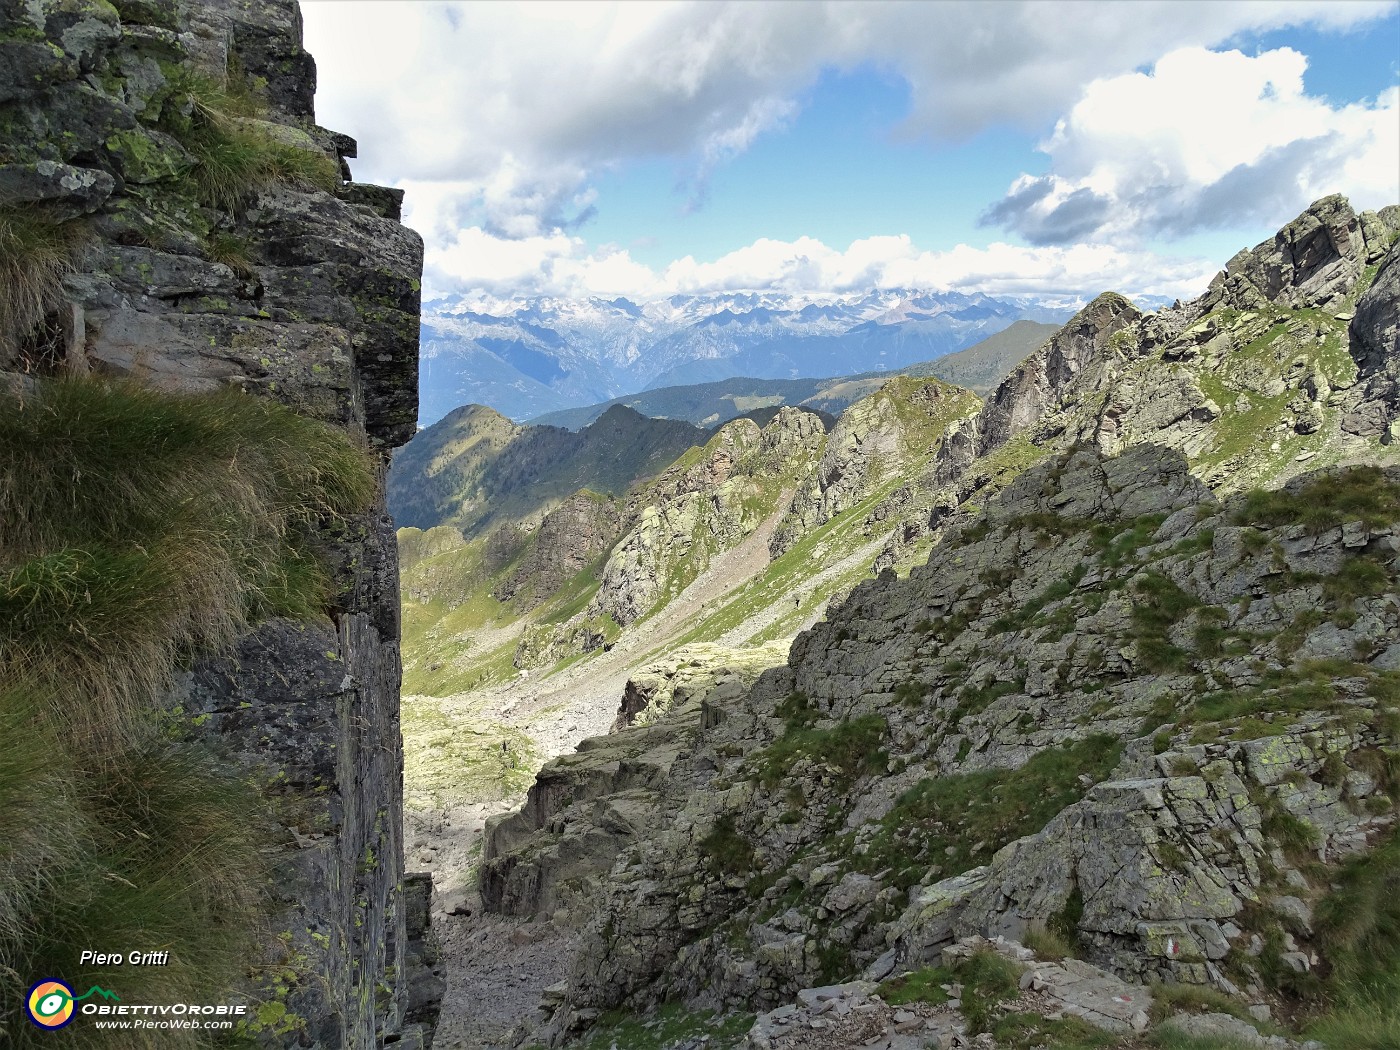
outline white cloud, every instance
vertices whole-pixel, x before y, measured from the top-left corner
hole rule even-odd
[[[708,263],[685,256],[658,272],[633,259],[623,248],[589,249],[583,239],[562,234],[516,239],[496,238],[476,227],[460,231],[449,245],[428,248],[425,282],[430,296],[450,292],[483,292],[494,299],[547,294],[569,298],[622,295],[641,300],[705,292],[775,290],[793,293],[841,293],[877,287],[906,287],[984,292],[993,295],[1035,295],[1068,300],[1085,299],[1106,290],[1182,298],[1203,292],[1219,261],[1174,258],[1102,245],[1025,247],[996,242],[982,249],[961,245],[946,251],[922,251],[906,236],[871,237],[855,241],[843,251],[806,236],[791,242],[763,239]]]
[[[1303,91],[1306,57],[1286,47],[1250,57],[1238,51],[1217,52],[1186,47],[1163,56],[1150,71],[1094,80],[1040,148],[1051,157],[1051,173],[1040,177],[1022,176],[986,217],[1040,244],[1066,243],[1090,237],[1119,239],[1153,233],[1188,234],[1204,227],[1239,226],[1300,210],[1316,198],[1335,191],[1347,194],[1357,208],[1382,206],[1400,199],[1400,90],[1391,89],[1373,102],[1336,107]]]
[[[1091,79],[1123,74],[1181,46],[1218,44],[1243,31],[1309,23],[1343,29],[1393,9],[1393,3],[1314,0],[1280,4],[1225,0],[1186,6],[1166,0],[1120,4],[1015,2],[914,4],[892,3],[400,3],[379,1],[304,3],[307,42],[320,66],[319,119],[361,139],[357,173],[374,181],[452,182],[457,194],[444,206],[506,236],[535,237],[566,228],[587,210],[588,178],[599,169],[641,157],[675,157],[692,166],[691,199],[701,199],[707,171],[789,117],[795,96],[825,68],[874,63],[900,73],[912,87],[909,133],[962,137],[997,123],[1034,127],[1066,111]]]

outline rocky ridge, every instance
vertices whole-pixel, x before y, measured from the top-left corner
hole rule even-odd
[[[953,425],[982,407],[975,395],[937,380],[920,380],[898,377],[842,414],[831,434],[816,470],[807,475],[794,495],[769,545],[775,559],[787,551],[807,532],[867,499],[874,491],[906,475],[937,450],[939,441]]]
[[[1142,446],[1110,460],[1082,450],[1028,471],[974,524],[939,547],[927,568],[862,585],[828,622],[799,637],[787,667],[764,674],[750,693],[705,696],[646,728],[652,739],[630,762],[671,755],[662,775],[630,803],[661,809],[610,870],[581,943],[556,1031],[589,1019],[589,1010],[677,997],[761,1005],[877,963],[921,965],[965,934],[1020,936],[1071,913],[1074,939],[1088,959],[1132,981],[1152,977],[1262,995],[1264,980],[1247,947],[1300,900],[1321,892],[1300,870],[1302,853],[1328,860],[1361,851],[1395,823],[1384,755],[1395,749],[1396,518],[1400,513],[1397,473],[1325,474],[1302,479],[1286,504],[1239,498],[1217,505],[1173,452]],[[1332,487],[1360,484],[1376,495],[1379,516],[1304,525],[1287,506],[1317,506]],[[543,777],[557,797],[591,767],[587,749]],[[1272,965],[1314,967],[1310,954],[1273,945]],[[1278,826],[1307,828],[1301,842],[1280,842]],[[1007,810],[978,801],[984,794],[1021,801]],[[1327,582],[1366,576],[1360,591]],[[553,848],[568,849],[566,827]]]
[[[1314,471],[1321,464],[1389,460],[1395,348],[1394,208],[1357,217],[1340,198],[1327,198],[1252,253],[1241,253],[1202,299],[1148,317],[1115,295],[1097,299],[940,443],[922,480],[857,513],[870,529],[900,512],[909,516],[884,560],[936,543],[928,567],[865,584],[794,645],[787,669],[769,672],[743,697],[698,698],[647,724],[647,748],[669,755],[663,786],[635,790],[631,803],[655,811],[604,881],[568,985],[550,998],[555,1037],[619,1002],[635,1008],[664,999],[760,1006],[884,960],[918,965],[966,934],[1031,935],[1071,917],[1076,950],[1126,979],[1202,984],[1257,999],[1277,994],[1280,973],[1306,974],[1328,960],[1307,949],[1306,910],[1326,889],[1300,870],[1299,848],[1329,861],[1368,848],[1393,822],[1387,761],[1395,746],[1393,672],[1394,510],[1395,473]],[[972,789],[1050,799],[1030,812],[977,814]],[[568,851],[569,820],[538,825],[529,850]],[[1213,498],[1261,480],[1287,484],[1288,497]],[[508,868],[518,843],[487,847]],[[1355,520],[1298,509],[1332,504]],[[1290,923],[1282,940],[1268,924]]]
[[[923,553],[958,506],[976,503],[1037,458],[1077,444],[1090,444],[1110,454],[1145,440],[1181,450],[1199,476],[1220,492],[1258,484],[1280,484],[1295,474],[1357,455],[1374,456],[1376,440],[1392,447],[1397,403],[1394,242],[1400,233],[1400,205],[1357,215],[1343,196],[1322,198],[1270,240],[1236,255],[1200,298],[1146,315],[1120,296],[1105,293],[1080,312],[999,386],[980,413],[952,432],[917,480],[894,494],[879,514],[897,513],[905,524],[879,565],[906,564]]]
[[[707,568],[713,555],[734,546],[774,512],[780,497],[808,472],[827,438],[821,419],[812,412],[784,407],[762,428],[752,420],[741,419],[725,425],[708,444],[629,496],[627,517],[635,523],[612,550],[603,569],[599,590],[588,610],[591,615],[610,615],[622,627],[636,620],[681,591]]]

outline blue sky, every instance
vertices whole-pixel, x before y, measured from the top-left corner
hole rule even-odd
[[[407,188],[407,221],[426,236],[428,289],[486,299],[535,294],[659,296],[743,287],[824,293],[897,283],[1074,298],[1112,287],[1132,293],[1193,295],[1234,250],[1264,238],[1318,195],[1345,191],[1360,208],[1400,202],[1400,10],[1395,3],[961,3],[381,4],[305,3],[306,40],[320,67],[319,120],[360,138],[356,177]]]

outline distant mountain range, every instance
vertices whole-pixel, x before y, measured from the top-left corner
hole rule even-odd
[[[898,369],[822,378],[770,379],[740,376],[714,382],[650,389],[592,405],[547,413],[529,420],[532,425],[545,425],[577,430],[587,426],[614,406],[625,406],[645,416],[687,421],[699,426],[714,427],[735,418],[788,404],[838,416],[851,404],[879,388],[895,374],[939,378],[985,395],[1058,330],[1057,325],[1021,320],[965,349],[933,360],[904,366]]]
[[[433,300],[423,304],[419,424],[428,426],[462,404],[486,404],[516,421],[601,402],[638,391],[714,382],[737,376],[765,379],[819,378],[894,370],[959,351],[1023,319],[1058,324],[1070,317],[1077,304],[949,292],[891,289],[841,296],[738,293],[681,296],[642,305],[623,298],[575,300],[539,298],[481,304],[458,297]]]

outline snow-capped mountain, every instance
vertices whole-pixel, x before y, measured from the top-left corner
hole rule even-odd
[[[774,292],[742,292],[679,296],[641,304],[623,298],[490,300],[451,298],[428,301],[423,308],[420,422],[426,426],[465,402],[486,404],[515,419],[597,402],[643,389],[747,376],[759,378],[824,377],[900,367],[960,350],[1022,319],[1058,323],[1068,318],[1079,304],[904,289],[883,289],[851,295],[792,295]]]

